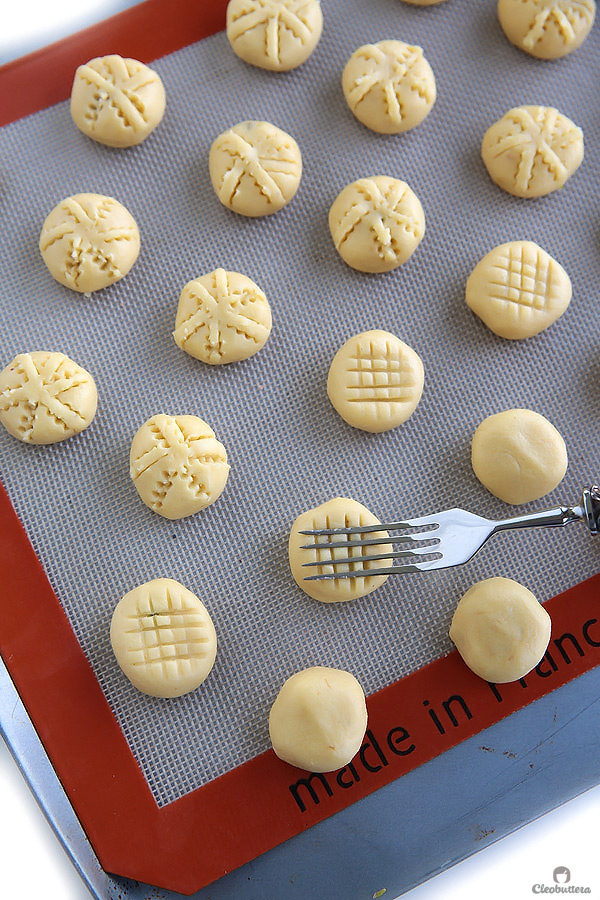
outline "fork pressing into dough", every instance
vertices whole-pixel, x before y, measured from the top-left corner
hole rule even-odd
[[[502,531],[520,528],[547,526],[562,526],[582,520],[593,535],[600,533],[600,485],[593,485],[583,490],[580,504],[572,507],[559,506],[532,513],[500,520],[490,520],[459,508],[405,521],[341,528],[302,530],[301,534],[313,537],[314,543],[303,545],[301,549],[314,551],[318,559],[302,564],[308,569],[318,567],[329,569],[312,575],[308,574],[304,580],[321,580],[421,572],[457,566],[470,560],[490,537]],[[384,544],[401,545],[403,549],[374,554],[371,549]],[[347,555],[331,552],[345,550]],[[371,563],[383,563],[373,567]],[[403,532],[396,535],[388,532]]]

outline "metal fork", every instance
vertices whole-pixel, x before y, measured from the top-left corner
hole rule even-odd
[[[585,522],[591,534],[600,534],[600,486],[593,485],[583,490],[581,504],[571,507],[559,506],[537,512],[500,520],[490,520],[458,508],[401,522],[340,528],[304,530],[299,533],[315,537],[315,543],[303,545],[301,549],[317,551],[348,550],[348,556],[339,556],[303,563],[306,567],[329,566],[335,568],[346,565],[353,568],[307,576],[304,580],[321,580],[419,572],[451,567],[465,563],[472,558],[490,537],[502,531],[519,528],[545,526],[562,526],[578,521]],[[384,544],[398,544],[409,545],[405,549],[383,553],[365,553],[365,549]],[[366,563],[392,560],[406,559],[406,563],[377,567],[362,567]],[[408,533],[392,536],[364,537],[383,532],[403,531]],[[356,548],[360,548],[360,555],[351,555]]]

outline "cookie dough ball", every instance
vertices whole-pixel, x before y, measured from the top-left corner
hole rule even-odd
[[[594,0],[498,0],[498,17],[502,28],[509,41],[522,50],[537,58],[549,60],[563,57],[577,49],[590,32],[595,18],[596,5]]]
[[[175,341],[180,348],[199,360],[212,365],[234,362],[249,358],[262,348],[270,334],[272,321],[270,306],[263,292],[253,281],[244,275],[219,269],[186,283],[180,297],[174,334]]]
[[[513,340],[529,338],[546,329],[564,313],[570,302],[572,294],[571,280],[563,267],[538,245],[529,241],[512,241],[498,246],[488,253],[475,267],[466,284],[466,303],[492,331],[501,337]]]
[[[396,427],[407,420],[415,410],[421,398],[424,382],[424,370],[422,361],[416,352],[393,334],[379,329],[361,333],[349,339],[337,352],[332,361],[328,374],[327,391],[331,403],[342,418],[353,427],[370,432],[382,432]]]
[[[97,194],[77,194],[63,200],[53,209],[44,222],[39,243],[40,252],[53,278],[65,286],[81,293],[92,292],[103,288],[121,279],[130,271],[138,256],[140,248],[140,238],[137,225],[132,215],[123,205],[113,198]]]
[[[177,519],[194,514],[215,502],[224,490],[229,472],[226,449],[216,438],[209,425],[198,417],[191,415],[174,416],[159,414],[149,419],[137,432],[132,442],[130,457],[130,474],[140,498],[149,508],[168,519]]]
[[[512,195],[522,198],[532,198],[546,195],[562,187],[581,165],[584,153],[583,131],[555,108],[538,106],[521,106],[510,110],[488,129],[483,139],[481,151],[483,161],[492,180],[500,187]]]
[[[386,542],[390,535],[385,530],[365,535],[310,536],[300,533],[305,530],[347,528],[351,527],[379,525],[380,521],[365,507],[357,501],[349,498],[335,498],[298,516],[291,529],[288,552],[291,572],[298,586],[312,598],[327,603],[353,600],[368,594],[384,583],[389,575],[365,574],[372,570],[392,566],[393,558],[385,558],[385,554],[394,552],[392,545]],[[383,542],[374,550],[382,559],[362,561],[364,557],[373,555],[373,547],[354,546],[352,542],[364,537],[379,538]],[[304,579],[314,575],[329,575],[336,573],[353,573],[348,577],[310,581]],[[305,549],[311,544],[319,544],[319,549]],[[342,543],[342,547],[331,547],[332,543]],[[341,562],[351,557],[353,562]]]
[[[158,578],[135,588],[124,596],[115,608],[112,618],[110,633],[111,642],[118,664],[131,683],[139,690],[151,696],[165,698],[177,697],[194,690],[202,684],[212,669],[216,657],[217,639],[212,619],[201,600],[177,581],[167,578]]]
[[[387,40],[374,44],[367,44],[359,48],[353,53],[345,67],[342,78],[342,87],[347,104],[358,120],[376,133],[396,134],[410,130],[422,122],[429,113],[436,99],[436,88],[434,74],[420,47],[393,40]]]
[[[319,0],[230,0],[227,8],[226,33],[232,48],[238,57],[254,66],[273,71],[288,71],[302,64],[312,54],[321,36],[323,19]]]
[[[502,683],[514,681],[523,677],[539,663],[545,654],[550,639],[551,627],[550,616],[529,590],[514,580],[500,577],[493,577],[477,583],[464,594],[455,610],[450,629],[450,637],[467,666],[480,677],[492,683]]]
[[[556,488],[565,475],[568,461],[565,443],[559,432],[545,417],[529,409],[511,409],[488,417],[478,427],[473,437],[471,454],[474,473],[481,483],[493,494],[509,504],[518,505],[539,499]]]
[[[418,198],[405,182],[386,176],[375,176],[360,179],[346,186],[335,199],[329,214],[329,227],[335,245],[343,260],[350,266],[358,270],[371,273],[387,272],[405,263],[420,243],[425,233],[425,219],[422,206]]]
[[[12,436],[30,444],[50,444],[67,439],[87,428],[94,418],[97,407],[97,391],[93,377],[84,369],[65,355],[57,352],[36,351],[18,355],[0,374],[0,422]]]
[[[273,749],[277,756],[289,764],[311,772],[327,772],[334,771],[348,764],[360,749],[366,731],[367,713],[364,691],[356,678],[347,671],[324,667],[312,667],[292,675],[283,685],[271,709],[269,719],[269,731]]]
[[[302,162],[300,150],[296,142],[290,135],[268,122],[246,121],[236,125],[216,138],[211,148],[209,158],[209,168],[212,185],[221,203],[236,213],[251,217],[259,217],[271,214],[283,208],[296,194],[302,174]]]
[[[162,120],[166,102],[165,91],[160,77],[151,69],[137,60],[114,55],[110,55],[93,59],[77,68],[72,88],[70,109],[74,123],[84,134],[98,142],[113,147],[128,147],[141,143]]]

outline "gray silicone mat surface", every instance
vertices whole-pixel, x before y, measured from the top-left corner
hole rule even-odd
[[[581,488],[598,478],[597,436],[600,251],[598,241],[600,126],[596,113],[600,47],[597,27],[575,55],[551,64],[534,60],[509,45],[496,22],[495,3],[455,0],[424,10],[393,0],[323,2],[325,26],[321,43],[303,68],[281,75],[250,68],[233,55],[222,33],[153,63],[167,89],[168,109],[161,127],[137,149],[115,150],[90,142],[74,128],[65,102],[0,131],[0,206],[1,210],[0,361],[4,367],[19,351],[60,349],[94,374],[99,390],[99,410],[92,427],[71,441],[46,447],[26,446],[0,433],[0,475],[159,804],[167,803],[268,748],[267,712],[283,680],[299,668],[320,664],[350,669],[369,694],[451,649],[447,629],[460,594],[479,578],[502,574],[525,583],[542,601],[597,571],[600,551],[581,525],[551,532],[504,534],[464,568],[391,579],[369,597],[350,604],[322,605],[302,594],[287,567],[287,534],[296,514],[337,495],[357,498],[383,520],[459,505],[496,518],[513,512],[479,485],[470,468],[470,439],[483,417],[509,407],[531,407],[551,419],[566,440],[571,464],[562,485],[539,505],[578,502]],[[114,662],[108,635],[111,612],[122,595],[137,584],[158,576],[175,577],[203,599],[216,625],[220,645],[215,669],[200,690],[172,702],[146,697],[131,687]],[[129,443],[138,427],[155,412],[199,414],[228,449],[232,469],[227,488],[217,503],[195,517],[170,523],[141,504],[128,474]],[[571,275],[575,292],[569,310],[551,329],[525,342],[506,342],[489,333],[464,304],[464,283],[475,263],[496,244],[513,239],[533,239],[559,260]],[[41,223],[60,198],[83,191],[111,194],[132,210],[141,231],[141,258],[123,281],[86,299],[53,282],[36,249]],[[390,330],[422,356],[427,380],[421,404],[406,425],[380,436],[355,431],[343,422],[328,403],[325,388],[330,359],[347,337],[372,327]],[[537,201],[516,200],[490,183],[478,152],[484,131],[510,107],[522,104],[555,105],[585,130],[585,163],[563,190]],[[328,208],[340,189],[357,177],[384,173],[406,180],[422,201],[427,221],[427,237],[406,265],[384,276],[363,275],[346,267],[334,249],[327,227]],[[225,367],[208,367],[179,351],[172,338],[179,291],[189,279],[218,267],[244,272],[264,289],[273,308],[273,333],[264,349],[249,361]],[[222,208],[210,186],[207,162],[210,145],[219,132],[246,118],[270,120],[297,138],[305,167],[299,193],[287,208],[267,219],[246,220]],[[438,99],[428,119],[410,134],[391,138],[370,133],[351,116],[340,90],[341,71],[351,52],[362,43],[393,37],[422,45],[437,77]]]

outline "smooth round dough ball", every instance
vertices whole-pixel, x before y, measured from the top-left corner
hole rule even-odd
[[[271,214],[283,208],[295,195],[299,187],[302,171],[302,160],[300,150],[294,138],[276,126],[264,121],[245,121],[234,126],[217,137],[211,147],[209,158],[209,169],[212,185],[221,203],[234,212],[251,217],[259,217]]]
[[[498,246],[488,253],[475,267],[466,284],[466,303],[492,331],[501,337],[513,340],[529,338],[546,329],[566,311],[572,297],[572,287],[570,279],[563,267],[538,245],[529,241],[512,241]]]
[[[558,431],[545,417],[529,409],[511,409],[489,416],[479,425],[473,437],[471,455],[474,473],[481,483],[493,494],[509,504],[518,505],[539,499],[556,488],[565,475],[568,463],[567,452],[564,440]]]
[[[353,427],[370,432],[384,432],[404,423],[414,412],[421,398],[424,384],[424,367],[421,359],[414,350],[394,335],[383,330],[371,330],[352,337],[337,351],[330,366],[327,384],[327,391],[330,401],[340,416]]]
[[[582,43],[590,32],[595,19],[596,3],[592,0],[499,0],[497,10],[500,24],[507,38],[518,48],[537,58],[549,60],[563,57],[577,49]]]
[[[236,55],[246,62],[258,67],[273,71],[290,71],[305,62],[317,46],[322,31],[323,17],[319,0],[230,0],[227,8],[226,31],[229,42]]]
[[[123,278],[130,270],[137,259],[140,248],[140,238],[137,225],[132,215],[123,205],[113,198],[97,194],[76,194],[63,200],[53,209],[44,222],[39,243],[40,252],[51,274],[59,283],[78,292],[87,293],[101,289]]]
[[[157,73],[139,61],[116,55],[95,58],[77,68],[72,88],[70,108],[74,123],[84,134],[102,144],[114,147],[127,147],[139,144],[150,134],[163,118],[166,102],[165,89]]]
[[[79,433],[89,426],[95,417],[97,406],[97,391],[93,376],[64,354],[57,352],[36,351],[18,355],[0,374],[0,422],[11,435],[26,443],[37,444],[50,444],[64,440]]]
[[[482,159],[491,178],[500,188],[515,196],[527,199],[544,196],[561,188],[580,166],[584,153],[583,131],[555,108],[538,106],[521,106],[510,110],[488,129],[483,139],[481,149]]]
[[[550,639],[551,623],[549,614],[528,589],[514,580],[501,577],[493,577],[475,584],[462,597],[453,616],[449,635],[467,666],[480,677],[492,683],[504,683],[520,679],[538,665],[545,653]]]
[[[167,578],[158,578],[135,588],[124,596],[115,608],[111,622],[110,639],[118,664],[131,683],[139,690],[151,696],[165,698],[177,697],[194,690],[204,682],[213,667],[217,649],[217,637],[212,619],[201,600],[177,581]]]
[[[186,283],[180,297],[173,336],[178,346],[193,357],[211,365],[216,365],[239,361],[251,357],[263,347],[271,332],[272,321],[270,306],[262,290],[246,275],[219,269]]]
[[[224,490],[229,472],[225,447],[218,441],[209,425],[197,416],[189,415],[174,416],[163,414],[158,414],[149,419],[137,432],[132,441],[130,456],[130,474],[140,498],[153,511],[168,519],[177,519],[194,514],[215,502]]]
[[[291,573],[298,586],[312,598],[327,603],[350,601],[369,594],[386,581],[388,575],[367,574],[372,570],[393,565],[393,558],[386,558],[385,554],[394,552],[391,543],[383,543],[375,548],[369,547],[352,546],[352,541],[362,537],[388,539],[389,535],[385,530],[352,536],[318,537],[302,534],[303,530],[346,528],[360,526],[380,525],[380,521],[363,505],[351,498],[335,498],[298,516],[291,528],[288,550]],[[330,575],[336,573],[353,573],[347,577],[308,581],[307,577],[319,575]],[[383,557],[375,561],[361,561],[364,556],[370,555],[374,552]],[[330,548],[331,543],[343,542],[343,547]],[[312,544],[320,544],[317,549],[304,549]],[[352,558],[350,563],[341,560]]]
[[[332,204],[329,215],[329,227],[335,245],[343,260],[350,266],[363,272],[376,273],[387,272],[405,263],[416,249],[425,235],[425,219],[422,206],[417,196],[405,182],[385,175],[360,179],[346,186]]]
[[[269,717],[269,732],[273,749],[277,756],[289,764],[311,772],[327,772],[334,771],[348,764],[360,749],[364,738],[367,722],[367,712],[364,692],[356,678],[347,671],[324,667],[312,667],[292,675],[283,685],[271,709]]]

